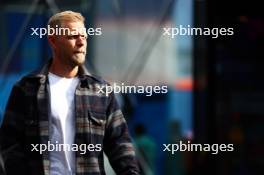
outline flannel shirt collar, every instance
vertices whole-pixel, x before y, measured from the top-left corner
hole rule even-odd
[[[50,59],[45,65],[38,70],[33,72],[30,74],[29,75],[30,78],[36,78],[40,79],[40,83],[43,84],[46,82],[47,76],[49,72],[49,68],[52,62],[52,59]],[[92,76],[91,74],[84,65],[80,66],[79,65],[78,74],[78,75],[81,81],[86,79],[87,76]]]

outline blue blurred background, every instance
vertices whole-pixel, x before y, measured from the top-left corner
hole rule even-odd
[[[46,0],[2,0],[0,9],[0,91],[0,119],[2,119],[6,104],[12,87],[22,76],[43,64],[50,58],[51,52],[46,39],[31,35],[31,28],[46,27],[47,21],[53,13],[64,10],[71,10],[81,12],[86,18],[86,27],[102,28],[102,36],[89,36],[86,64],[90,71],[112,82],[124,83],[126,85],[168,85],[168,94],[154,94],[149,97],[144,94],[116,94],[125,115],[133,138],[138,151],[139,159],[143,172],[148,175],[156,175],[215,174],[223,175],[232,174],[237,175],[256,174],[263,166],[263,138],[260,134],[263,130],[264,101],[262,68],[263,58],[263,36],[264,26],[263,19],[259,17],[257,5],[253,3],[227,4],[223,1],[210,2],[205,0],[198,1],[190,0],[145,0],[141,1],[115,0],[109,1],[93,0],[60,1]],[[213,156],[209,153],[203,152],[178,152],[173,156],[162,151],[164,143],[176,143],[180,140],[211,144],[216,143],[235,143],[235,151],[231,153],[223,153]],[[204,36],[178,36],[173,39],[163,35],[163,27],[178,27],[181,25],[195,27],[234,27],[235,36],[227,36],[214,39]]]

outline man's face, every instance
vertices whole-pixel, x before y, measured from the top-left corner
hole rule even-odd
[[[82,65],[85,61],[87,42],[87,35],[85,31],[85,27],[83,23],[81,22],[63,22],[61,26],[63,28],[68,28],[70,32],[66,31],[65,34],[63,34],[55,36],[53,44],[55,54],[61,62],[67,65],[72,67]]]

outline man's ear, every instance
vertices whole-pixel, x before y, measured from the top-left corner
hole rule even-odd
[[[53,50],[56,46],[55,41],[56,43],[56,38],[55,37],[57,36],[52,35],[48,35],[48,37],[47,38],[50,45]]]

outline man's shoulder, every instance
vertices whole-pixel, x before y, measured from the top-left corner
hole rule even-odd
[[[90,84],[97,84],[103,85],[107,85],[111,84],[108,82],[100,76],[92,74],[88,75],[85,76],[87,80],[88,80]]]
[[[23,89],[24,87],[35,86],[39,84],[41,79],[45,78],[44,76],[39,73],[39,69],[35,69],[35,70],[29,72],[25,74],[18,79],[14,85],[14,87],[22,88]]]

